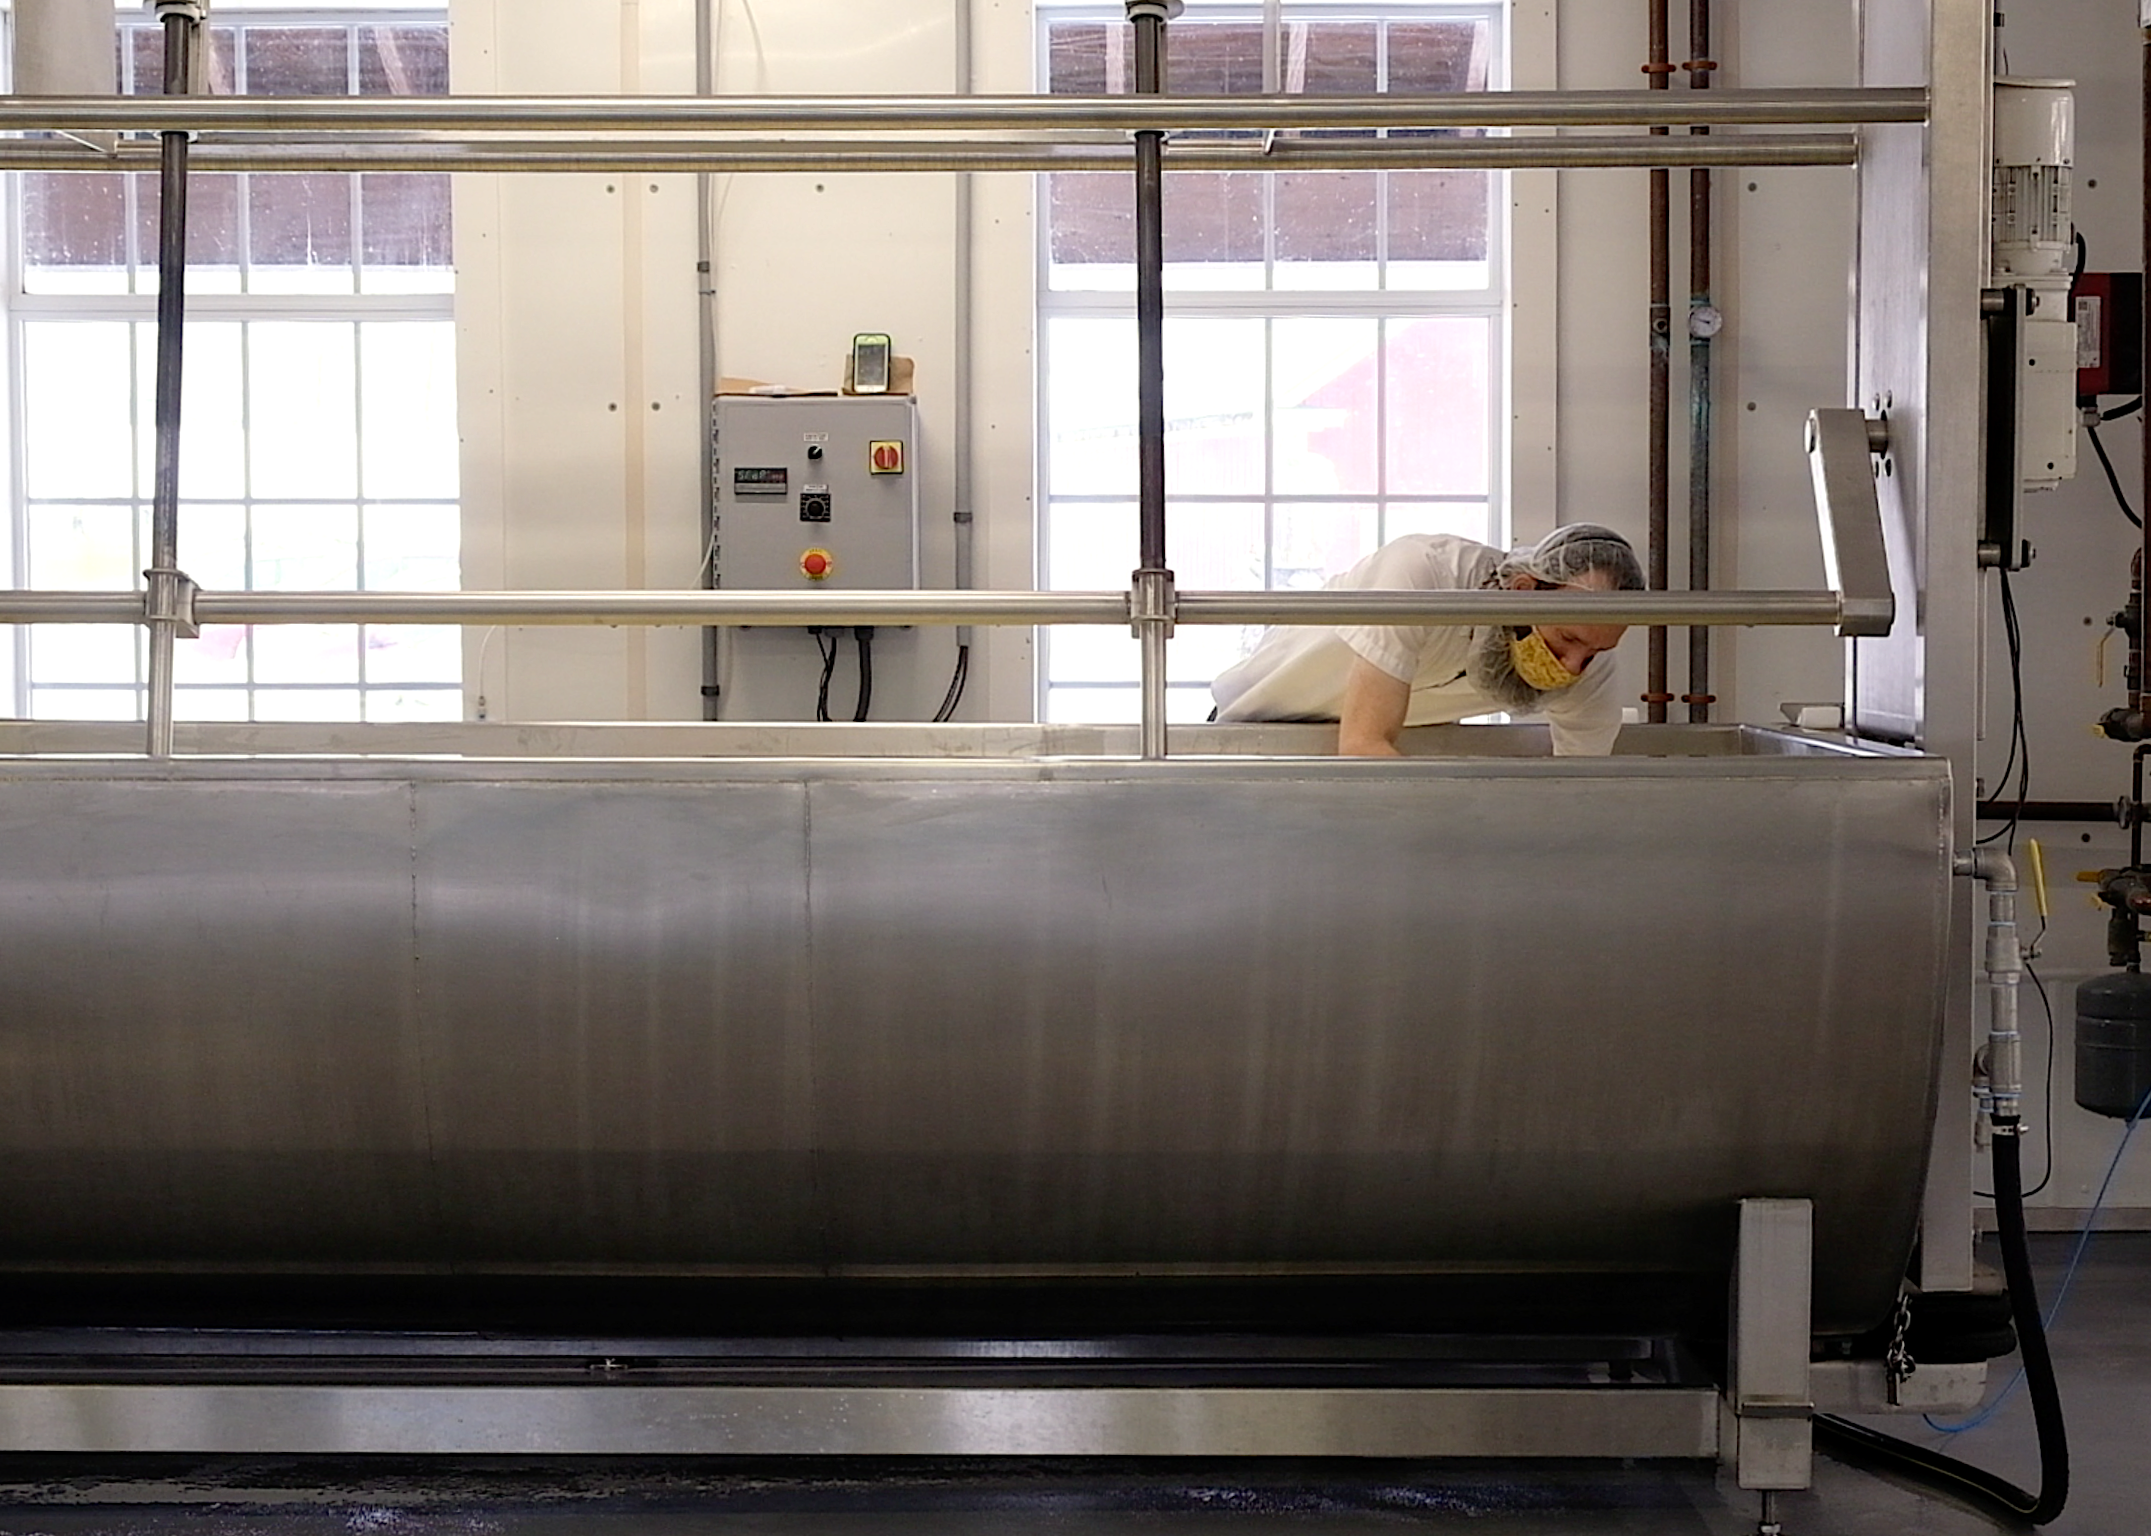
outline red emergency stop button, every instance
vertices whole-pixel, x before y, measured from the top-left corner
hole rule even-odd
[[[870,443],[869,463],[871,473],[876,475],[891,474],[900,474],[904,472],[904,443],[896,440],[877,440]]]
[[[815,548],[805,551],[800,560],[800,569],[805,576],[812,580],[825,580],[833,571],[833,558],[827,550]]]

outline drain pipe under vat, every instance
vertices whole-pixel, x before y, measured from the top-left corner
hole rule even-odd
[[[1830,1414],[1815,1415],[1817,1438],[1853,1459],[1879,1462],[1945,1489],[2008,1521],[2045,1525],[2061,1514],[2068,1496],[2069,1464],[2063,1412],[2033,1280],[2026,1233],[2021,1165],[2022,1042],[2018,1027],[2018,994],[2023,968],[2015,911],[2019,880],[2013,860],[2002,850],[1983,848],[1955,859],[1954,872],[1986,884],[1988,908],[1985,966],[1990,998],[1985,1109],[1991,1124],[1996,1217],[2009,1299],[2034,1415],[2041,1460],[2041,1486],[2036,1496],[1980,1468]]]

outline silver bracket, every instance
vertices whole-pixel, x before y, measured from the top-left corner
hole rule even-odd
[[[1894,626],[1896,610],[1876,488],[1875,424],[1859,409],[1835,408],[1810,412],[1806,438],[1827,584],[1840,595],[1842,610],[1838,632],[1843,637],[1888,635]]]
[[[144,599],[144,622],[149,625],[172,624],[178,638],[193,639],[199,637],[200,627],[195,615],[195,600],[200,589],[192,579],[177,570],[152,570],[144,572],[147,583]]]
[[[1810,1487],[1812,1472],[1811,1302],[1813,1249],[1811,1201],[1803,1199],[1748,1199],[1740,1202],[1738,1240],[1731,1297],[1727,1384],[1721,1402],[1721,1458],[1733,1467],[1740,1487],[1751,1490],[1790,1490]]]
[[[198,24],[206,21],[208,13],[208,0],[149,0],[153,7],[156,21],[161,22],[175,15]]]
[[[1139,569],[1133,573],[1130,600],[1131,634],[1139,638],[1147,625],[1163,624],[1166,637],[1174,635],[1177,616],[1177,594],[1173,572],[1169,570]]]
[[[1180,17],[1184,9],[1184,0],[1127,0],[1126,7],[1127,21],[1133,22],[1141,18],[1150,17],[1162,21],[1170,21]]]

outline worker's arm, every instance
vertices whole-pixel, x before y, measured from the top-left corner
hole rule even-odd
[[[1339,717],[1339,756],[1392,757],[1401,756],[1396,744],[1407,715],[1410,699],[1410,683],[1388,674],[1364,658],[1354,656]]]

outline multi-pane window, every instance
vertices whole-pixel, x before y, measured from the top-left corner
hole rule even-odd
[[[1183,588],[1315,587],[1400,533],[1437,530],[1493,540],[1505,524],[1500,475],[1506,270],[1498,173],[1424,171],[1167,174],[1165,196],[1168,555]],[[1132,184],[1126,175],[1056,173],[1044,182],[1040,290],[1044,422],[1041,580],[1056,590],[1123,587],[1135,562],[1136,419]],[[1169,29],[1168,84],[1174,94],[1460,92],[1499,86],[1504,55],[1500,6],[1486,3],[1340,3],[1288,0],[1281,8],[1195,1]],[[1053,629],[1042,644],[1046,719],[1123,721],[1136,715],[1136,650],[1122,635],[1102,629]],[[1110,95],[1132,89],[1131,37],[1123,5],[1040,3],[1041,65],[1054,92]],[[1172,718],[1203,719],[1209,679],[1245,652],[1260,631],[1184,627],[1171,647]]]
[[[448,177],[434,174],[205,174],[191,177],[179,565],[207,589],[452,589],[459,584],[459,517]],[[11,436],[16,580],[40,588],[138,588],[147,562],[152,479],[158,183],[152,174],[34,173],[17,176],[9,313],[15,431]],[[212,629],[178,647],[176,713],[181,720],[455,718],[461,714],[461,642],[456,629],[268,626]],[[346,6],[336,9],[218,7],[209,34],[209,89],[257,95],[442,94],[447,90],[447,26],[441,13]],[[139,718],[147,669],[144,637],[121,628],[38,627],[20,632],[15,665],[16,711],[46,718]],[[144,11],[120,11],[120,87],[150,95],[161,89],[163,34]]]

